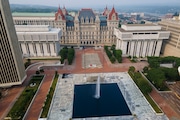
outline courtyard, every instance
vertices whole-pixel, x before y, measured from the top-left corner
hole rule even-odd
[[[92,77],[97,78],[98,75],[100,75],[102,79],[101,78],[101,83],[105,84],[116,83],[118,86],[130,110],[132,114],[132,115],[113,116],[99,117],[90,117],[84,118],[87,120],[124,120],[132,120],[136,118],[140,120],[153,120],[151,119],[158,120],[168,120],[168,119],[165,114],[156,114],[153,109],[150,105],[146,100],[142,93],[139,90],[133,81],[130,77],[126,72],[114,72],[110,73],[105,73],[96,74],[98,73],[84,74],[72,74],[68,75],[68,77],[62,79],[60,75],[56,88],[53,101],[48,117],[49,120],[60,119],[64,120],[68,120],[73,117],[72,116],[73,112],[73,107],[74,87],[75,85],[79,85],[96,83],[97,82],[91,79]],[[73,118],[75,120],[83,120],[85,119],[83,118]],[[121,108],[121,106],[118,107]]]

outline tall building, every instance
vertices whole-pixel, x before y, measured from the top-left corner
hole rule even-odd
[[[18,41],[14,26],[11,13],[9,4],[8,0],[0,0],[0,33],[1,31],[0,38],[0,87],[4,87],[21,84],[24,80],[26,77],[25,69],[23,64],[22,57]]]
[[[163,40],[168,40],[170,32],[168,31],[161,30],[161,26],[159,26],[151,24],[129,24],[125,25],[122,25],[121,29],[115,28],[114,33],[117,39],[116,42],[116,49],[121,49],[123,53],[123,55],[140,57],[155,56],[159,56],[160,54],[162,44]]]
[[[92,9],[88,8],[84,8],[79,11],[74,17],[68,14],[68,13],[65,7],[64,6],[61,10],[60,6],[55,14],[40,14],[32,13],[34,14],[15,13],[13,14],[14,24],[19,25],[27,24],[28,25],[50,25],[51,27],[60,28],[62,29],[61,44],[60,42],[61,45],[78,46],[93,46],[110,45],[115,44],[115,36],[113,35],[113,31],[115,27],[118,27],[119,23],[118,15],[114,7],[110,10],[106,7],[103,13],[99,15],[95,13]]]
[[[162,26],[162,29],[170,31],[170,36],[169,40],[166,40],[163,44],[162,54],[165,56],[173,56],[180,57],[180,19],[180,15],[179,18],[175,19],[177,20],[170,19],[172,20],[163,20],[157,23],[161,26]]]

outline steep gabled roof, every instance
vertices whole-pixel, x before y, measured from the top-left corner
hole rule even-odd
[[[65,5],[62,10],[64,15],[68,15],[68,13],[65,7]]]
[[[106,9],[105,7],[104,11],[102,15],[107,16],[109,11],[106,5]]]
[[[59,5],[58,11],[55,13],[55,20],[58,20],[58,16],[60,15],[63,21],[64,19],[65,21],[65,17]]]
[[[89,19],[93,18],[94,21],[95,19],[95,15],[93,11],[91,10],[93,9],[88,8],[84,8],[80,10],[78,18],[79,18],[79,21],[83,16],[84,19],[88,18]]]
[[[108,20],[112,20],[113,15],[115,14],[115,20],[118,20],[118,15],[115,10],[114,5],[109,15]]]

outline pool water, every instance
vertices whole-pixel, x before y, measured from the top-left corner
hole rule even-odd
[[[94,97],[95,95],[96,84],[91,84],[75,85],[74,90],[73,112],[72,118],[79,118],[96,117],[115,116],[132,115],[120,90],[117,84],[116,83],[112,83],[110,84],[101,84],[100,87],[100,97],[101,98],[97,99]]]

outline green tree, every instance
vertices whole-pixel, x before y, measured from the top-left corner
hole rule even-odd
[[[164,72],[160,69],[157,69],[153,68],[149,70],[147,74],[147,78],[154,84],[155,84],[156,88],[159,88],[160,89],[164,87],[164,81],[166,80]]]
[[[147,73],[149,68],[146,66],[143,68],[143,72],[146,73]]]
[[[121,63],[122,61],[122,51],[120,50],[115,50],[115,56],[118,62]]]
[[[135,71],[135,67],[134,66],[130,66],[128,71],[134,73]]]
[[[115,59],[112,55],[110,59],[111,63],[114,63],[115,61]]]

